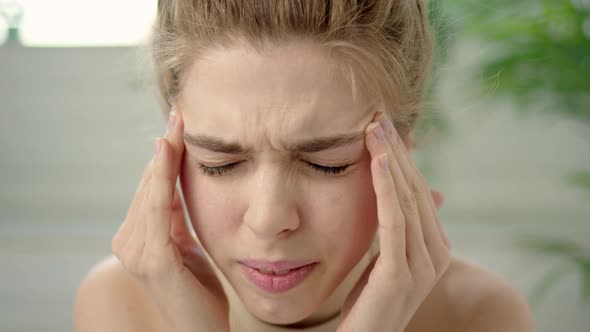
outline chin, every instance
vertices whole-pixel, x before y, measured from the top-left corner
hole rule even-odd
[[[250,314],[259,320],[268,324],[279,325],[284,325],[296,323],[303,320],[311,315],[322,302],[308,294],[318,294],[318,292],[311,290],[306,287],[279,295],[266,295],[247,288],[235,289],[239,298]]]
[[[320,306],[322,302],[318,295],[320,295],[319,290],[315,290],[305,287],[284,294],[276,295],[265,295],[247,287],[243,288],[238,286],[240,288],[234,288],[241,301],[250,314],[262,322],[273,325],[286,325],[295,324],[304,320],[313,314]]]
[[[251,305],[253,306],[246,305],[250,313],[259,320],[267,324],[276,325],[289,325],[296,324],[304,320],[312,314],[314,310],[314,306],[309,303],[300,305],[294,305],[275,303],[278,301],[266,301],[263,303],[257,301]]]

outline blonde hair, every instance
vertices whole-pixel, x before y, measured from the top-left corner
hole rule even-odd
[[[336,59],[339,66],[346,72],[355,95],[361,92],[375,98],[392,119],[401,136],[407,138],[415,125],[423,102],[427,81],[430,71],[433,48],[424,0],[216,0],[159,0],[157,18],[150,42],[155,73],[165,113],[182,91],[184,75],[201,51],[211,47],[231,47],[238,40],[244,40],[261,52],[276,45],[298,40],[310,41],[316,43]]]

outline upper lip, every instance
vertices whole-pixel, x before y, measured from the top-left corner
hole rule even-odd
[[[312,260],[288,260],[274,261],[262,260],[248,259],[239,261],[240,263],[255,269],[263,270],[281,271],[293,269],[308,265],[316,262]]]

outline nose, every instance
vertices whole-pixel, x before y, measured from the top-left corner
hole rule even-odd
[[[252,180],[248,193],[249,197],[249,204],[244,216],[243,223],[259,238],[269,239],[288,235],[294,231],[299,227],[300,222],[295,199],[295,194],[290,185],[289,178],[284,175],[284,173],[277,169],[266,168],[265,170],[260,169]]]

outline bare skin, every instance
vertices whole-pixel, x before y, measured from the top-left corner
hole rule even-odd
[[[518,292],[504,280],[495,275],[491,271],[456,257],[452,257],[448,266],[411,318],[404,331],[472,331],[478,326],[477,331],[534,331],[533,322],[526,302]],[[96,265],[88,274],[83,282],[78,294],[75,311],[75,321],[76,331],[85,332],[104,330],[115,331],[171,331],[170,325],[153,299],[153,295],[147,292],[144,284],[130,274],[117,257],[109,257]],[[336,330],[342,319],[341,315],[328,321],[321,321],[304,328],[287,328],[264,324],[248,315],[239,315],[245,311],[241,310],[232,310],[233,331],[253,331],[266,332],[296,330],[319,332]],[[198,259],[185,259],[191,256],[191,234],[184,223],[172,224],[171,233],[184,259],[184,265],[204,284],[215,285],[210,269],[202,269],[202,262]],[[437,210],[443,204],[443,196],[438,191],[431,191],[432,198]],[[376,260],[366,256],[360,266],[360,272]],[[241,307],[237,295],[226,292],[232,301]],[[220,303],[225,302],[225,296],[216,289],[215,294]],[[201,326],[211,326],[210,321],[199,325],[200,320],[192,320],[193,324]],[[365,282],[356,274],[362,289]],[[178,196],[175,196],[174,206],[178,207]],[[202,307],[207,307],[208,303],[202,303]]]
[[[521,294],[492,272],[450,255],[450,244],[436,213],[442,200],[433,193],[413,163],[410,150],[393,132],[385,117],[377,118],[377,113],[363,97],[355,99],[345,78],[340,77],[332,61],[311,45],[291,45],[267,54],[259,54],[248,48],[216,49],[196,62],[186,79],[186,87],[176,117],[172,116],[165,137],[160,138],[156,155],[147,167],[127,215],[112,243],[116,258],[107,258],[90,272],[81,285],[76,302],[75,323],[77,331],[229,331],[284,331],[288,325],[294,330],[319,331],[533,331],[531,314]],[[310,259],[318,263],[315,271],[298,287],[277,296],[264,293],[242,279],[236,260],[249,258]],[[308,140],[344,134],[352,144],[320,150]],[[378,228],[379,256],[374,256],[368,251]],[[183,205],[202,245],[188,230]],[[346,169],[341,173],[325,173],[325,169]],[[315,146],[292,153],[297,146]],[[208,260],[215,261],[215,272]],[[176,186],[178,177],[182,193]]]
[[[405,331],[410,332],[426,331],[449,332],[475,331],[475,324],[480,324],[478,331],[535,331],[528,306],[522,296],[504,280],[485,268],[457,257],[453,257],[449,268],[419,308]],[[116,257],[111,256],[96,264],[86,277],[77,297],[75,315],[75,330],[81,332],[104,331],[136,331],[155,332],[166,331],[165,325],[156,307],[141,287],[126,272]],[[336,319],[315,329],[311,327],[305,331],[324,332],[334,332]],[[264,331],[283,331],[288,330],[266,326]],[[491,310],[485,311],[481,309],[489,306]],[[499,326],[501,322],[512,327]]]

